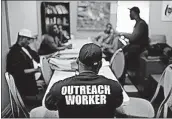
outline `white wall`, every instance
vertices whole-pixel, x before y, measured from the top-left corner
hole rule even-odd
[[[2,32],[1,30],[2,35],[1,44],[2,42],[1,47],[2,45],[1,51],[2,49],[1,54],[2,52],[1,57],[1,87],[2,85],[1,90],[1,110],[3,111],[7,105],[8,105],[10,101],[9,100],[9,95],[7,82],[6,82],[4,74],[6,71],[6,57],[9,47],[8,42],[7,29],[7,25],[6,20],[7,22],[5,8],[5,3],[6,2],[2,1],[2,10],[1,8],[2,12]]]
[[[36,4],[36,1],[7,1],[8,5],[9,24],[10,29],[11,43],[12,45],[16,42],[17,38],[18,31],[23,28],[26,28],[31,30],[36,33],[38,33],[38,25]]]
[[[161,21],[161,15],[162,5],[162,1],[150,1],[151,5],[150,3],[150,25],[149,23],[150,34],[165,34],[167,39],[167,43],[172,46],[172,22],[165,22]]]

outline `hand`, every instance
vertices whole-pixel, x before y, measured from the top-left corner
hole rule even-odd
[[[119,33],[119,36],[123,36],[124,35],[121,31],[121,33]]]
[[[70,44],[65,47],[68,49],[72,49],[72,44]]]
[[[36,70],[36,72],[41,72],[41,68],[39,66]]]

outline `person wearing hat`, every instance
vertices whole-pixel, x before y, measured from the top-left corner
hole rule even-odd
[[[129,39],[129,41],[131,44],[140,45],[141,48],[143,48],[147,46],[148,44],[149,39],[148,35],[149,35],[148,29],[148,25],[147,24],[144,20],[140,18],[140,9],[137,7],[132,7],[130,10],[129,8],[130,12],[130,18],[131,20],[135,20],[136,22],[135,27],[134,25],[134,29],[132,33],[133,34],[125,33],[124,33],[119,34],[123,36],[128,39]]]
[[[35,37],[33,36],[31,31],[27,29],[21,29],[18,33],[18,38],[16,43],[11,47],[9,52],[7,55],[7,72],[8,72],[14,77],[15,83],[19,92],[23,99],[25,103],[31,103],[28,101],[33,101],[40,102],[40,105],[43,97],[43,92],[40,93],[38,89],[37,82],[41,77],[41,71],[39,66],[35,67],[37,65],[35,65],[37,60],[31,56],[33,56],[33,51],[29,50],[28,49],[28,45],[34,41]],[[42,84],[43,86],[44,84],[41,80]]]
[[[62,118],[75,118],[79,117],[80,118],[106,118],[108,117],[113,118],[115,115],[115,109],[121,105],[123,101],[122,89],[118,82],[115,81],[111,79],[109,79],[101,75],[98,75],[99,69],[101,68],[102,64],[102,53],[101,48],[97,45],[93,43],[88,43],[90,44],[86,44],[81,48],[77,62],[78,66],[79,75],[76,75],[57,82],[53,85],[49,92],[46,96],[45,101],[45,105],[48,110],[58,110],[59,112],[59,117]]]
[[[135,24],[133,32],[131,34],[129,33],[120,33],[121,36],[123,36],[129,40],[129,45],[125,46],[123,50],[125,54],[126,58],[126,66],[129,67],[131,67],[129,66],[130,64],[132,68],[133,67],[136,67],[133,65],[137,63],[134,62],[137,62],[138,56],[148,47],[149,43],[149,35],[148,26],[146,22],[141,18],[140,17],[140,9],[137,7],[132,7],[130,10],[130,16],[131,20],[135,20],[136,22],[136,24]],[[133,64],[132,62],[133,60]]]

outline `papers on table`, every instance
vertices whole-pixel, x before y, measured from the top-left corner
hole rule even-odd
[[[67,70],[65,71],[69,70],[73,70],[71,64],[72,62],[77,61],[75,59],[69,60],[60,59],[54,58],[50,58],[49,61],[49,63],[53,65],[55,68],[55,69],[60,70]]]
[[[103,58],[102,61],[102,67],[105,66],[110,66],[110,63]]]

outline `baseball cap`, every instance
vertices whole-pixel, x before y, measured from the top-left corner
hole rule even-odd
[[[140,13],[140,9],[137,7],[135,6],[131,8],[127,8],[131,11],[133,11],[139,14]]]
[[[102,52],[101,48],[97,45],[93,43],[87,43],[89,44],[85,44],[81,49],[79,53],[79,59],[78,57],[79,61],[88,66],[94,66],[98,64],[98,62],[102,60]]]
[[[35,35],[32,34],[31,30],[27,29],[21,29],[18,34],[21,36],[23,36],[31,38],[35,38]]]

